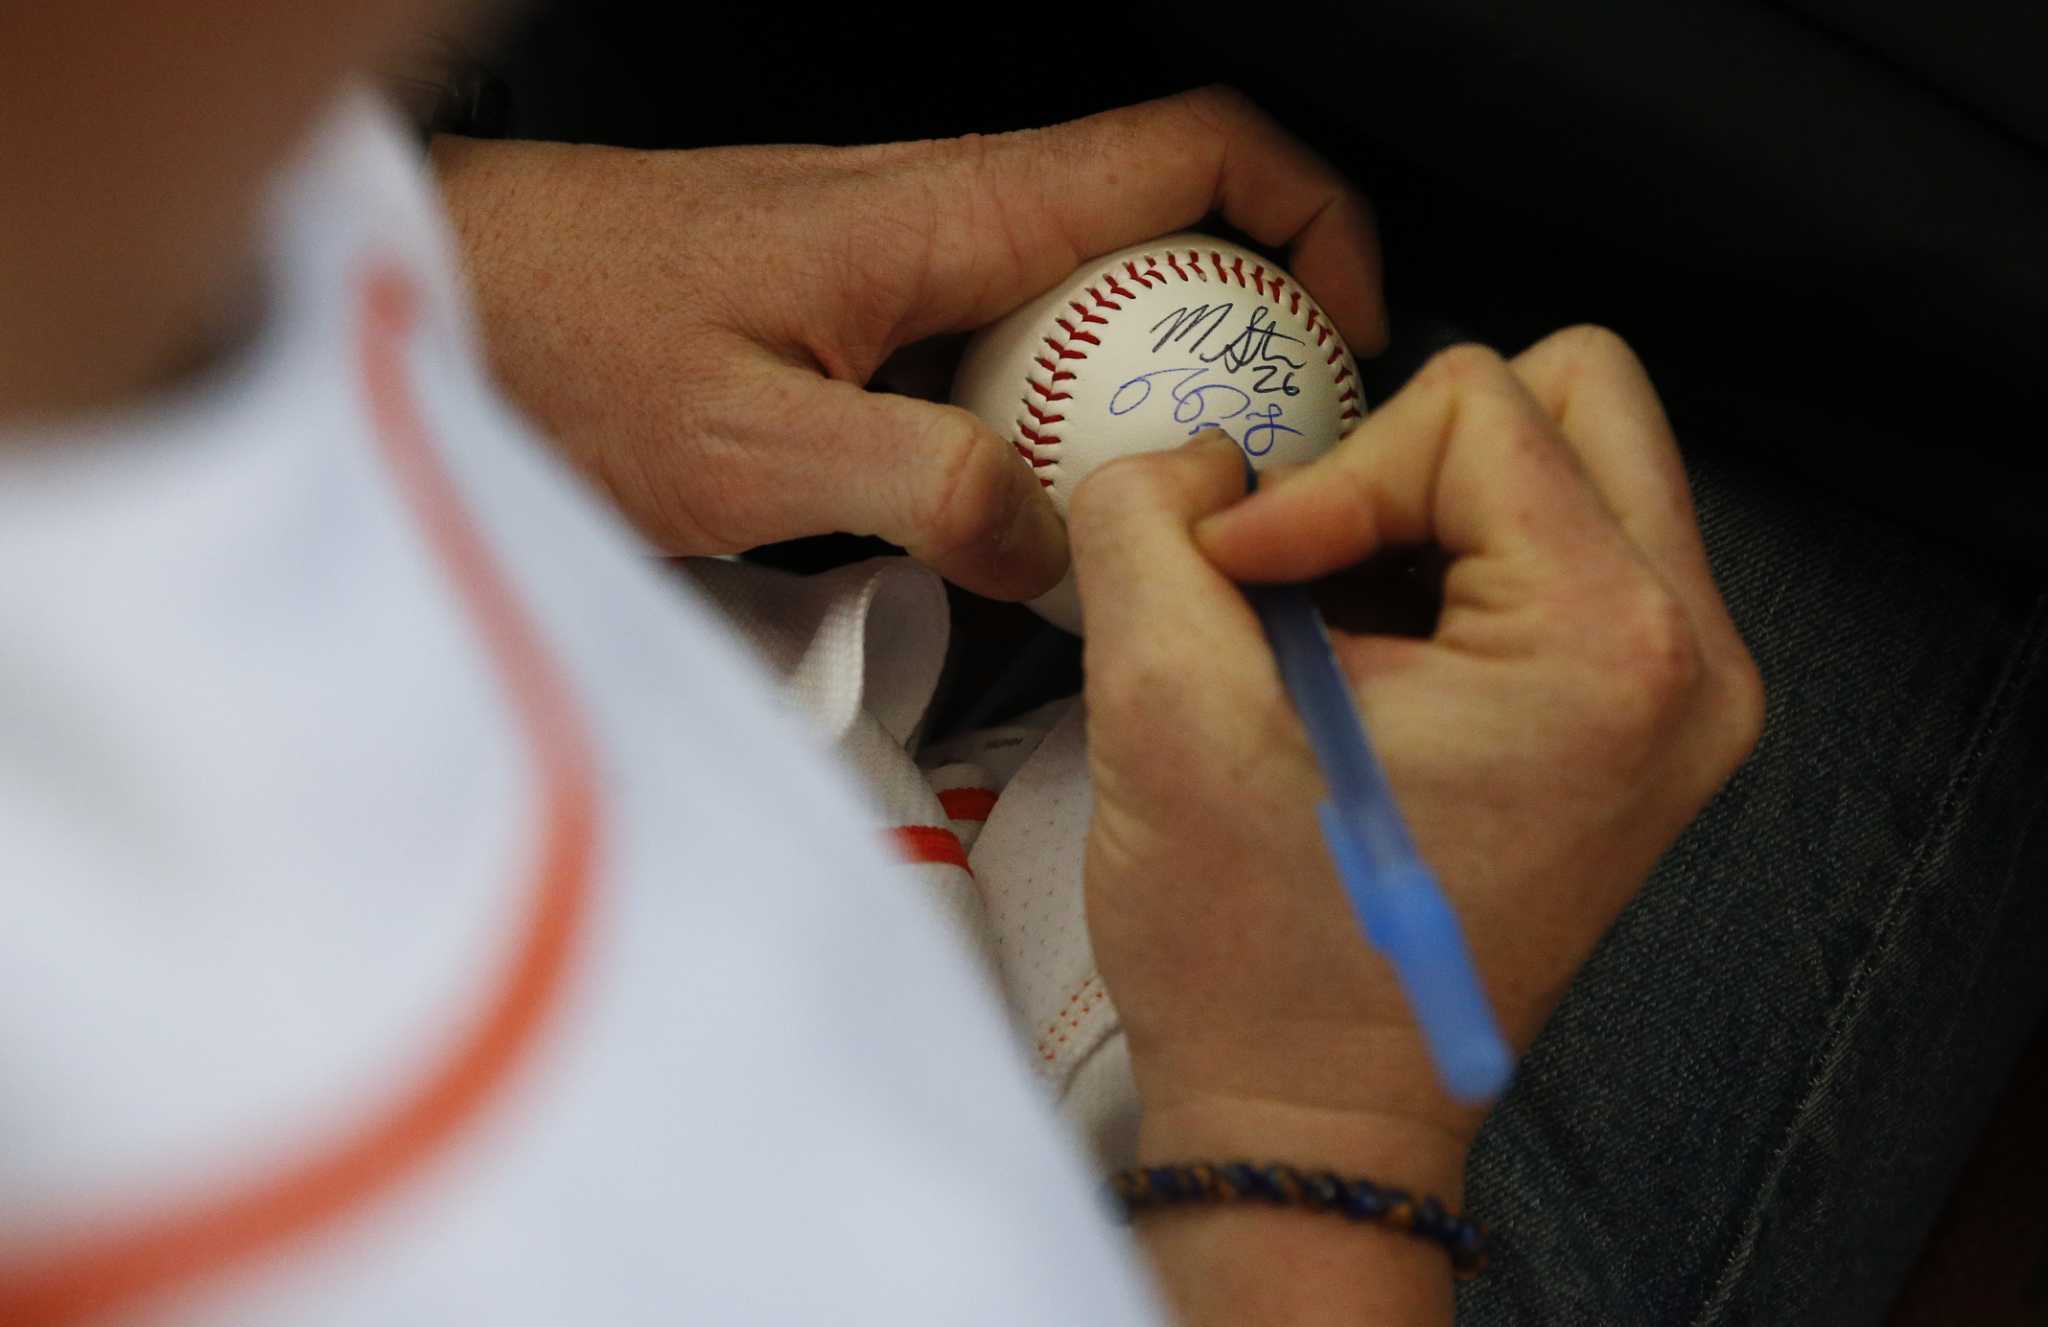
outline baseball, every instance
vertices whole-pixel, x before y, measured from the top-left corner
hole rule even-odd
[[[1208,428],[1221,428],[1237,441],[1254,464],[1307,461],[1324,453],[1363,416],[1355,362],[1338,331],[1290,274],[1248,250],[1199,234],[1185,232],[1092,260],[1059,286],[973,336],[954,381],[952,398],[1007,438],[1036,473],[1063,517],[1072,491],[1094,470],[1118,456],[1171,447]],[[1080,607],[1071,570],[1059,586],[1029,605],[1047,619],[1077,635],[1081,629]]]

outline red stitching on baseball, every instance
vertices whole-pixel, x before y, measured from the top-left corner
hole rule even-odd
[[[1064,319],[1055,319],[1061,327],[1067,334],[1070,339],[1082,341],[1087,344],[1098,346],[1101,344],[1098,336],[1083,329],[1078,329]]]
[[[1020,437],[1012,442],[1019,452],[1035,470],[1055,464],[1051,458],[1040,458],[1036,448],[1056,444],[1059,440],[1056,436],[1036,430],[1017,419],[1014,425]],[[1036,407],[1028,396],[1020,399],[1026,410],[1042,425],[1049,420],[1059,420],[1062,416],[1050,415]],[[1048,392],[1027,375],[1026,383],[1034,389]],[[1049,487],[1051,480],[1042,477],[1041,484]]]
[[[1080,325],[1059,314],[1053,318],[1062,336],[1046,334],[1042,339],[1050,353],[1033,356],[1033,363],[1046,374],[1044,382],[1027,371],[1024,385],[1047,406],[1072,399],[1071,393],[1058,389],[1061,382],[1075,379],[1076,373],[1060,366],[1067,361],[1088,359],[1088,353],[1075,347],[1074,341],[1100,349],[1101,337],[1085,329],[1089,325],[1106,326],[1110,320],[1099,310],[1121,312],[1124,306],[1093,284],[1081,286],[1094,308],[1072,297],[1067,302]],[[1227,265],[1219,250],[1209,250],[1207,257],[1218,281],[1252,289],[1278,307],[1285,292],[1288,313],[1303,317],[1304,331],[1314,331],[1317,348],[1328,346],[1336,329],[1310,300],[1304,309],[1304,293],[1280,274],[1270,274],[1256,257],[1247,281],[1243,255],[1234,256]],[[1026,395],[1020,401],[1037,427],[1015,420],[1018,437],[1012,443],[1034,469],[1054,468],[1056,459],[1039,455],[1039,449],[1058,446],[1061,436],[1047,431],[1047,426],[1066,421],[1066,415],[1048,412]],[[1122,261],[1123,275],[1145,291],[1167,280],[1158,256],[1145,252]],[[1164,251],[1165,266],[1182,282],[1211,279],[1200,250],[1192,248],[1183,251]],[[1339,336],[1326,357],[1326,365],[1338,367],[1331,384],[1340,388],[1354,376]],[[1099,285],[1125,301],[1137,296],[1112,267],[1099,275]],[[1360,420],[1359,393],[1354,384],[1338,396],[1342,421]],[[1041,474],[1040,485],[1051,488],[1055,480]]]
[[[1048,456],[1041,456],[1035,448],[1042,447],[1056,447],[1062,440],[1054,435],[1034,434],[1020,422],[1018,426],[1021,434],[1031,445],[1028,456],[1035,468],[1055,464],[1056,458]]]

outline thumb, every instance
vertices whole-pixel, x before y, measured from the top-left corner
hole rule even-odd
[[[831,501],[848,528],[886,538],[964,588],[999,599],[1024,599],[1050,590],[1065,573],[1068,558],[1065,526],[1032,469],[1011,445],[965,409],[865,390],[837,380],[819,383],[814,420],[830,429],[813,454],[824,461],[811,481],[834,489]]]
[[[1183,672],[1192,660],[1216,660],[1260,639],[1257,621],[1243,595],[1197,549],[1192,531],[1197,522],[1244,497],[1246,468],[1242,451],[1226,434],[1211,430],[1182,448],[1122,458],[1091,474],[1072,496],[1069,513],[1089,657],[1141,672],[1160,649],[1177,655]]]

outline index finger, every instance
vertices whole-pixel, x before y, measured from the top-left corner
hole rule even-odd
[[[1222,572],[1236,581],[1301,582],[1346,569],[1389,547],[1435,543],[1456,558],[1494,554],[1552,571],[1583,564],[1590,553],[1625,548],[1624,537],[1552,420],[1503,360],[1483,347],[1463,346],[1444,352],[1332,450],[1283,482],[1205,519],[1196,529],[1198,544]]]
[[[1519,355],[1511,366],[1543,408],[1557,421],[1562,439],[1571,447],[1625,534],[1684,602],[1708,647],[1732,658],[1743,654],[1740,637],[1715,581],[1692,500],[1681,453],[1660,400],[1641,361],[1619,337],[1598,327],[1578,327],[1556,333]]]
[[[1596,327],[1575,327],[1551,335],[1514,358],[1512,368],[1552,417],[1625,533],[1676,588],[1702,606],[1719,605],[1679,448],[1658,396],[1641,361],[1617,335]]]
[[[1053,286],[1085,260],[1185,228],[1215,211],[1260,244],[1287,250],[1290,271],[1330,315],[1355,353],[1376,354],[1388,340],[1379,249],[1371,205],[1340,173],[1242,95],[1227,88],[1207,88],[1043,129],[979,140],[969,206],[975,216],[1001,215],[1003,227],[959,227],[967,246],[957,257],[969,268],[933,285],[978,292],[968,325],[990,321]]]

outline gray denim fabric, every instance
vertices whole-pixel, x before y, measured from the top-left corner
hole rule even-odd
[[[1572,989],[1480,1137],[1471,1166],[1467,1208],[1496,1232],[1494,1268],[1459,1292],[1461,1324],[1881,1324],[2048,994],[2048,591],[2037,574],[2022,574],[1723,458],[1692,458],[1696,501],[1719,581],[1764,676],[1771,708],[1759,750],[1668,855]]]

